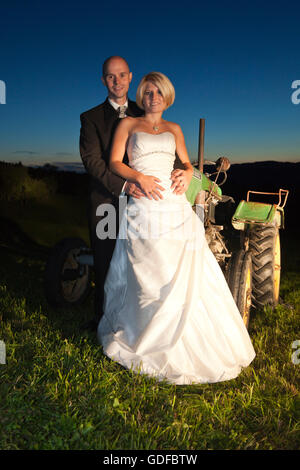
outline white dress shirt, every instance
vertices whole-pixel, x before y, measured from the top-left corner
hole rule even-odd
[[[108,100],[112,107],[116,110],[119,110],[117,109],[121,106],[120,105],[109,98],[108,99]],[[124,106],[128,107],[128,100],[126,100],[126,101],[123,106]]]
[[[109,98],[108,99],[108,100],[112,107],[117,111],[120,106],[119,104]],[[127,181],[126,180],[123,186],[121,191],[120,196],[125,196],[125,193],[124,189]],[[123,106],[129,107],[128,106],[128,100],[126,100],[126,101]]]

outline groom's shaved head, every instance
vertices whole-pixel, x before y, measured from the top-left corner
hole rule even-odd
[[[129,66],[127,62],[123,57],[119,56],[111,56],[105,60],[102,67],[102,75],[104,78],[107,72],[107,69],[110,63],[111,62],[115,60],[119,60],[124,62],[124,64],[128,70],[129,73]]]

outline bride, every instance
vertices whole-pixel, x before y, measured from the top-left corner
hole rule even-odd
[[[177,384],[211,383],[235,378],[256,356],[245,326],[220,268],[206,242],[203,224],[192,209],[184,193],[188,188],[193,172],[180,126],[162,119],[163,111],[173,104],[175,95],[173,85],[166,76],[158,72],[151,72],[144,77],[138,87],[136,102],[145,112],[143,117],[135,118],[127,117],[121,121],[115,133],[111,154],[110,169],[127,180],[136,183],[144,193],[145,197],[130,199],[122,218],[118,238],[105,284],[104,314],[98,326],[98,338],[106,355],[129,369]],[[175,158],[175,151],[181,160],[183,169],[172,170]],[[129,159],[129,167],[121,161],[126,149]]]

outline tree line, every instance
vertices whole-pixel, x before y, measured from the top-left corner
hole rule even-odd
[[[88,176],[85,174],[78,174],[73,172],[61,171],[57,171],[55,166],[47,164],[42,167],[30,167],[24,166],[21,162],[17,163],[11,163],[0,161],[0,200],[5,201],[19,201],[24,203],[28,200],[45,201],[57,194],[67,194],[81,196],[86,196],[88,191]]]

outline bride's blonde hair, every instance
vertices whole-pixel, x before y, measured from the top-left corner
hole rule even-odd
[[[143,77],[138,87],[136,95],[136,102],[138,106],[142,109],[144,109],[143,104],[143,99],[146,86],[147,82],[152,82],[156,86],[157,86],[161,93],[165,101],[166,105],[166,109],[172,105],[175,99],[175,90],[173,85],[167,76],[160,72],[150,72]]]

